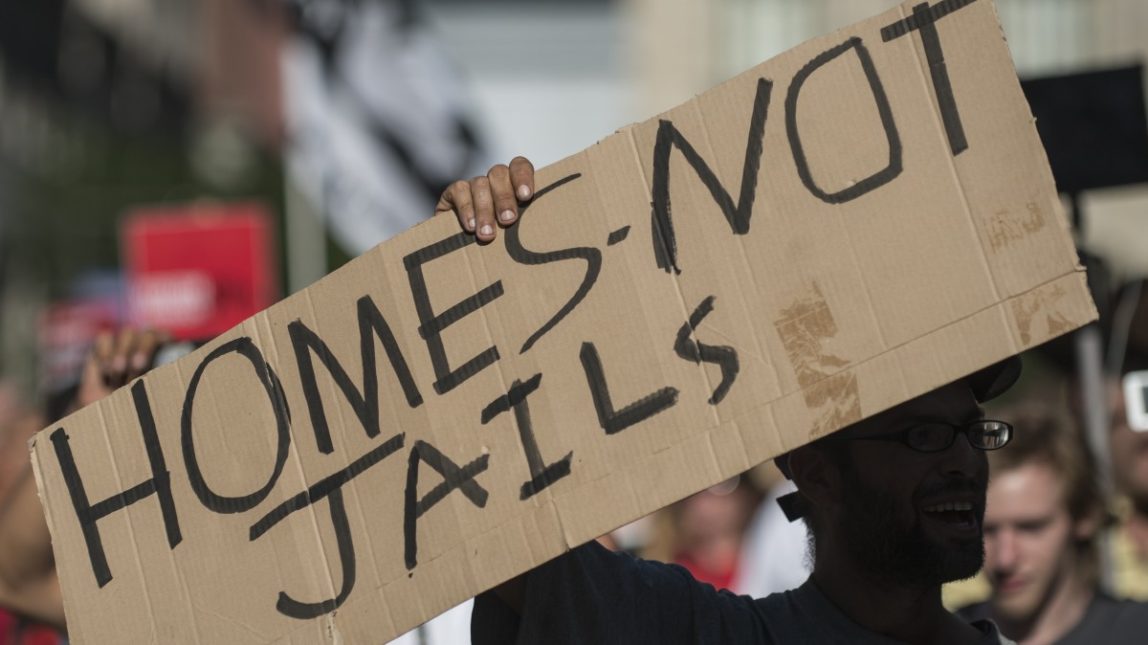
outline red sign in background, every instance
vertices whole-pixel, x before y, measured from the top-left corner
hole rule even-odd
[[[206,340],[218,335],[272,304],[276,299],[272,226],[268,211],[259,203],[205,203],[188,205],[140,208],[126,216],[121,226],[121,249],[128,290],[129,319],[135,324],[165,329],[181,340]]]

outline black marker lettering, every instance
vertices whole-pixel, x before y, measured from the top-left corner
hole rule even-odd
[[[299,371],[301,383],[319,450],[324,453],[332,453],[333,446],[320,391],[317,383],[311,354],[317,356],[335,382],[354,411],[368,437],[377,437],[380,433],[378,376],[376,366],[376,338],[381,342],[394,372],[400,383],[410,407],[417,407],[422,403],[422,399],[399,346],[387,322],[371,298],[364,295],[357,303],[361,363],[363,367],[362,390],[357,389],[326,343],[300,320],[293,321],[288,328]]]
[[[502,281],[497,281],[441,313],[436,315],[431,304],[422,265],[474,243],[474,236],[464,233],[460,233],[418,250],[404,257],[404,265],[407,271],[413,299],[420,322],[419,333],[426,343],[436,377],[434,388],[437,393],[443,394],[453,389],[499,359],[500,355],[496,346],[487,348],[456,369],[451,369],[441,336],[442,331],[462,318],[503,295]]]
[[[273,527],[296,511],[304,509],[341,489],[342,486],[403,447],[406,434],[398,434],[370,451],[347,466],[315,483],[306,490],[288,499],[267,513],[250,528],[249,541],[255,541]]]
[[[952,155],[956,156],[969,147],[949,77],[942,47],[936,24],[940,19],[970,4],[976,0],[944,0],[930,7],[927,2],[915,5],[912,16],[887,26],[881,30],[882,40],[888,42],[917,30],[921,35],[935,95],[949,142]]]
[[[191,487],[203,505],[216,513],[237,513],[244,512],[258,505],[272,490],[285,465],[291,440],[290,429],[290,415],[281,383],[258,349],[249,337],[240,337],[224,344],[209,353],[198,366],[188,386],[182,410],[181,423],[181,438],[184,461]],[[231,353],[239,354],[249,361],[265,392],[273,410],[276,422],[277,438],[276,456],[272,472],[264,487],[246,495],[230,497],[217,494],[210,488],[204,477],[195,452],[193,432],[193,407],[200,382],[208,366],[216,360]],[[238,429],[249,433],[259,428],[243,427]]]
[[[417,564],[417,520],[453,490],[458,489],[478,508],[484,508],[488,497],[488,492],[473,478],[487,469],[490,454],[484,454],[464,466],[460,467],[430,444],[417,440],[409,455],[404,508],[404,556],[407,569],[412,570]],[[420,462],[425,462],[443,477],[443,482],[434,488],[421,499],[417,499]]]
[[[521,243],[520,236],[522,224],[505,229],[505,242],[507,251],[513,260],[523,265],[536,265],[571,259],[581,259],[587,263],[586,271],[582,281],[575,293],[559,310],[555,315],[529,337],[521,348],[520,353],[525,353],[546,333],[565,317],[584,299],[598,278],[602,264],[601,253],[598,249],[590,247],[579,247],[543,253],[534,252],[524,248]],[[580,177],[580,174],[574,174],[563,178],[539,190],[530,204],[520,208],[523,215],[531,204],[537,203],[545,194]]]
[[[513,409],[520,440],[527,460],[531,478],[522,484],[520,495],[521,501],[527,499],[571,473],[572,452],[568,452],[563,458],[548,465],[544,462],[533,431],[527,399],[528,395],[539,388],[542,375],[540,372],[524,383],[516,379],[507,394],[497,399],[487,406],[481,414],[481,422],[484,426],[504,411]]]
[[[627,238],[631,228],[629,224],[611,232],[608,236],[607,245],[612,246],[623,241]]]
[[[773,82],[759,78],[748,130],[739,197],[736,206],[728,192],[706,162],[673,124],[667,120],[660,120],[653,153],[652,208],[652,230],[654,251],[658,267],[670,272],[681,273],[677,263],[677,249],[671,214],[669,158],[673,148],[677,148],[709,191],[735,234],[743,235],[749,232],[763,148],[763,138]]]
[[[355,550],[342,494],[342,486],[403,447],[405,434],[398,434],[370,451],[344,468],[322,479],[303,491],[280,504],[251,526],[248,540],[255,541],[273,527],[296,511],[304,509],[324,499],[328,499],[333,528],[336,536],[343,579],[342,588],[333,599],[314,603],[299,602],[281,591],[276,606],[277,610],[285,615],[300,619],[309,619],[334,610],[343,604],[351,592],[355,582],[356,570]]]
[[[151,478],[123,492],[92,505],[89,501],[69,443],[69,437],[63,428],[57,428],[50,436],[73,507],[80,523],[95,578],[100,589],[113,579],[97,525],[98,520],[127,507],[153,494],[157,495],[169,545],[172,549],[183,540],[171,491],[170,476],[162,451],[144,381],[138,379],[131,388],[133,400],[152,474]]]
[[[581,349],[580,356],[600,424],[607,434],[614,434],[653,416],[673,406],[677,402],[678,390],[672,387],[665,387],[634,402],[620,410],[614,409],[603,369],[596,347],[591,342],[584,342]]]
[[[813,195],[830,204],[839,204],[853,200],[893,180],[902,172],[902,147],[889,102],[871,57],[860,38],[855,37],[824,52],[816,57],[795,74],[789,87],[786,102],[786,121],[788,138],[799,176],[806,187]],[[889,148],[889,160],[886,167],[838,192],[826,193],[813,179],[801,140],[797,122],[797,105],[801,89],[810,76],[820,67],[851,50],[855,51],[877,107]]]
[[[695,310],[691,315],[688,322],[680,328],[673,348],[679,357],[699,364],[705,362],[720,365],[722,379],[713,392],[708,402],[712,405],[718,404],[728,393],[739,372],[739,363],[736,351],[730,346],[713,346],[694,341],[691,337],[704,318],[713,310],[714,296],[708,296]]]
[[[333,611],[342,605],[349,596],[354,586],[356,577],[356,560],[353,540],[345,508],[341,489],[335,489],[328,496],[330,515],[337,543],[339,560],[343,578],[341,588],[334,598],[319,602],[301,602],[290,597],[286,592],[280,591],[276,605],[276,610],[289,617],[304,620],[314,618]]]

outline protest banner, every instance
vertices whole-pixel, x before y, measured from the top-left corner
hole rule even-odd
[[[895,10],[791,50],[650,121],[631,126],[538,173],[536,196],[516,225],[482,248],[448,216],[422,223],[238,326],[201,349],[45,430],[34,439],[33,458],[54,540],[72,639],[78,642],[381,642],[482,591],[598,535],[804,443],[1079,326],[1096,317],[1042,150],[990,0],[944,0]]]

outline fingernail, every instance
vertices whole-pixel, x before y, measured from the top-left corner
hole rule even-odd
[[[523,185],[518,188],[517,193],[520,199],[526,199],[530,197],[530,190],[528,186]]]
[[[493,234],[493,228],[488,224],[484,224],[480,230],[480,234],[484,236],[488,236]]]
[[[467,229],[473,231],[475,227],[475,219],[470,217],[467,221]]]
[[[111,366],[112,371],[117,372],[122,372],[126,369],[127,365],[126,359],[122,356],[117,356],[112,359]]]
[[[514,213],[510,210],[506,210],[501,212],[499,217],[502,222],[507,222],[511,221],[514,217]]]
[[[144,353],[138,353],[132,356],[132,368],[136,371],[141,371],[147,368],[148,364],[148,356]]]

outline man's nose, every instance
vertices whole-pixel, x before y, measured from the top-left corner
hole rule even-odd
[[[1006,573],[1012,571],[1017,566],[1018,554],[1015,536],[1008,528],[998,528],[992,535],[985,540],[986,564],[989,571]]]
[[[955,476],[962,476],[974,479],[981,475],[987,467],[987,458],[982,450],[973,447],[965,433],[959,433],[954,439],[953,443],[946,450],[941,453],[942,460],[942,470],[946,475]]]

